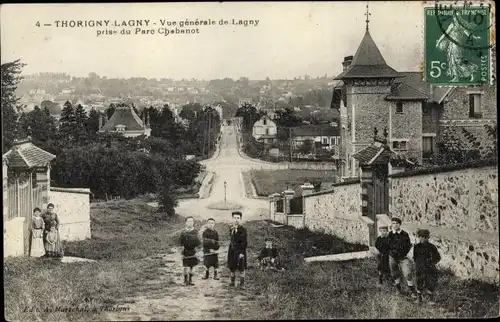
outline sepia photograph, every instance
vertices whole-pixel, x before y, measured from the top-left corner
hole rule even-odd
[[[490,0],[428,1],[282,1],[75,3],[5,3],[0,6],[1,103],[3,199],[4,317],[6,321],[124,321],[490,318],[500,316],[500,247],[499,240],[495,2]]]

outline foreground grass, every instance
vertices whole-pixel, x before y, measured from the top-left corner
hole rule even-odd
[[[144,201],[135,200],[92,204],[91,213],[92,239],[83,241],[65,243],[65,255],[98,260],[94,262],[64,264],[48,260],[25,258],[7,258],[4,267],[5,316],[7,320],[26,321],[34,321],[41,320],[48,321],[105,319],[105,312],[110,308],[124,310],[126,306],[118,306],[116,300],[146,291],[167,290],[170,286],[167,281],[163,284],[147,284],[148,280],[156,280],[163,265],[162,260],[152,255],[168,252],[168,248],[178,244],[178,234],[185,223],[182,217],[167,218],[162,214],[155,213]],[[137,260],[150,256],[154,257],[149,260]],[[85,312],[76,312],[80,308]]]
[[[318,170],[252,170],[250,174],[257,193],[260,196],[268,196],[274,193],[280,193],[288,188],[296,191],[297,193],[301,191],[300,188],[306,181],[311,182],[321,182],[321,188],[322,190],[330,188],[335,181],[336,176],[336,172],[331,170],[326,171]]]
[[[390,286],[377,287],[376,282],[376,259],[355,260],[347,262],[328,262],[307,264],[303,262],[303,257],[344,252],[365,250],[364,246],[348,244],[335,238],[312,233],[306,230],[295,230],[289,227],[273,228],[262,222],[252,222],[246,224],[249,234],[249,252],[255,257],[264,243],[264,238],[272,236],[284,254],[286,271],[282,272],[274,272],[255,270],[248,270],[249,292],[266,295],[265,299],[257,301],[261,309],[254,311],[240,311],[237,307],[231,310],[232,319],[244,319],[250,316],[255,319],[285,319],[382,318],[490,317],[498,315],[499,286],[475,281],[461,281],[450,274],[443,273],[440,278],[436,296],[437,302],[435,306],[420,305],[398,297]]]

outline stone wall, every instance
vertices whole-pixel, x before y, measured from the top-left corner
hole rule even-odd
[[[287,215],[287,225],[291,226],[297,229],[301,229],[305,227],[304,224],[304,215],[297,215],[293,214],[295,215]]]
[[[24,231],[25,217],[16,217],[4,223],[4,257],[15,256],[22,256],[24,253]]]
[[[498,232],[498,166],[462,169],[453,171],[418,175],[418,172],[410,176],[401,173],[392,176],[392,212],[403,220],[414,223],[419,223],[459,229],[471,229],[489,232]]]
[[[57,212],[60,222],[60,229],[59,229],[61,240],[65,240],[69,241],[80,240],[91,238],[90,221],[90,190],[88,189],[59,188],[51,187],[49,194],[49,202],[54,204],[56,214]]]
[[[355,139],[356,143],[371,143],[373,140],[373,128],[377,127],[381,134],[384,127],[388,127],[389,121],[389,115],[385,112],[388,108],[388,102],[384,99],[390,92],[390,86],[349,86],[346,86],[347,101],[346,104],[349,122],[355,121]],[[354,105],[354,117],[352,114],[352,108]],[[348,133],[349,137],[348,140],[351,140],[351,134]],[[348,132],[352,132],[352,127]]]
[[[286,219],[284,213],[280,212],[276,212],[274,216],[274,221],[279,223],[284,224],[286,223],[285,220]]]
[[[428,106],[429,113],[427,114],[422,113],[422,132],[425,133],[435,133],[437,134],[439,130],[439,122],[440,114],[443,109],[439,104],[435,103],[423,103]]]
[[[392,103],[391,110],[391,140],[398,140],[400,139],[407,140],[407,146],[408,150],[405,154],[409,157],[415,158],[419,163],[421,162],[422,140],[422,103],[418,101],[403,101],[403,113],[396,113],[396,102]]]
[[[468,92],[475,90],[483,91],[484,93],[481,97],[481,111],[483,119],[497,119],[497,103],[496,86],[484,85],[471,88],[454,88],[452,92],[448,96],[445,101],[442,119],[455,120],[464,120],[469,119],[469,101]]]
[[[428,173],[421,171],[403,172],[392,176],[392,216],[397,216],[403,220],[403,229],[409,232],[414,242],[416,239],[416,230],[421,229],[429,229],[431,233],[431,240],[438,248],[442,256],[441,267],[449,268],[458,276],[464,278],[472,278],[489,281],[499,281],[498,191],[498,166],[481,166],[480,167]]]
[[[359,181],[354,182],[345,184],[336,184],[333,189],[323,191],[304,196],[305,226],[312,231],[320,232],[333,235],[343,239],[348,242],[369,245],[369,230],[366,222],[361,215],[361,187]]]

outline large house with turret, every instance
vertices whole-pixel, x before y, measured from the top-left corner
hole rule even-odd
[[[372,37],[367,26],[364,36],[354,56],[344,57],[343,70],[335,79],[340,81],[334,88],[331,107],[339,110],[341,115],[341,138],[342,177],[357,177],[359,173],[359,163],[352,155],[373,143],[374,127],[381,133],[386,130],[388,144],[394,151],[419,164],[424,164],[429,159],[437,154],[436,143],[444,131],[452,129],[459,135],[463,134],[459,127],[465,127],[470,132],[476,133],[477,137],[484,138],[484,124],[496,124],[496,84],[465,87],[437,87],[424,82],[422,72],[398,72],[387,64]],[[496,48],[493,48],[493,59],[496,59]]]
[[[126,137],[135,137],[144,135],[148,138],[151,134],[151,128],[149,124],[149,115],[145,115],[141,121],[141,119],[134,110],[133,107],[125,106],[117,107],[112,116],[104,123],[102,118],[100,118],[99,127],[99,133],[118,133],[123,135]]]

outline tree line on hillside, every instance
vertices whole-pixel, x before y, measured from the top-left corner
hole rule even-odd
[[[187,107],[186,111],[181,114],[187,119],[183,122],[178,122],[167,105],[161,109],[151,108],[144,109],[141,113],[149,113],[152,136],[128,138],[116,133],[98,133],[99,125],[99,118],[105,115],[111,116],[117,106],[110,106],[108,110],[102,113],[92,109],[88,114],[82,105],[74,107],[69,101],[64,104],[59,122],[52,116],[48,106],[36,107],[27,114],[15,94],[15,89],[21,78],[20,73],[24,65],[18,60],[11,63],[1,64],[2,85],[1,89],[3,134],[3,154],[13,146],[14,140],[30,135],[34,144],[56,155],[55,159],[51,165],[51,178],[56,186],[67,187],[88,187],[96,198],[103,199],[115,195],[130,198],[147,193],[158,193],[161,209],[169,215],[174,214],[175,201],[175,192],[178,188],[191,186],[201,170],[200,164],[194,160],[186,160],[186,155],[194,154],[202,158],[214,151],[220,130],[220,117],[214,108],[196,105]]]

